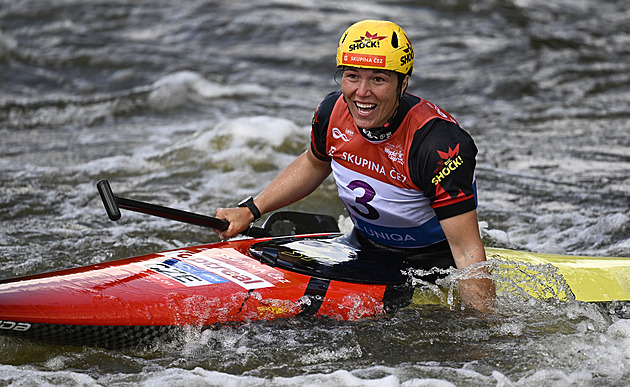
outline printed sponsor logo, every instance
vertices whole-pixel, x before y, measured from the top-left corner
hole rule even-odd
[[[388,37],[384,36],[378,36],[378,33],[372,34],[367,31],[366,30],[366,34],[358,39],[354,40],[352,44],[349,45],[349,51],[354,51],[360,49],[380,48],[380,42]]]
[[[377,163],[366,158],[359,156],[353,154],[348,152],[342,152],[340,156],[341,160],[343,160],[347,162],[355,165],[361,168],[367,169],[375,172],[384,176],[389,176],[389,178],[405,183],[406,181],[406,176],[397,171],[395,168],[391,168],[388,173],[383,165]],[[332,157],[334,157],[335,147],[331,147],[329,154]]]
[[[222,277],[248,290],[258,289],[263,288],[272,287],[274,285],[255,275],[223,261],[206,256],[202,254],[197,254],[185,260],[186,262]]]
[[[356,225],[363,233],[376,239],[384,241],[403,242],[414,242],[417,240],[407,233],[393,233],[382,231],[378,231],[364,226],[362,227]]]
[[[167,277],[174,281],[187,287],[191,287],[222,283],[228,282],[228,280],[219,276],[203,270],[174,258],[159,258],[144,262],[140,262],[135,264]]]
[[[392,168],[389,173],[389,176],[390,178],[401,182],[404,183],[406,182],[406,176],[403,174],[399,173],[396,169]]]
[[[402,151],[391,146],[386,146],[384,150],[388,157],[392,161],[400,164],[403,165],[403,156],[404,156]]]
[[[328,152],[328,154],[330,157],[334,157],[334,154],[337,150],[337,148],[333,146],[331,146]]]
[[[239,269],[246,271],[251,276],[252,274],[258,276],[266,276],[277,282],[284,283],[290,283],[291,281],[285,278],[283,273],[272,268],[250,259],[243,259],[243,255],[233,250],[227,249],[229,250],[223,250],[219,253],[212,256],[224,263],[228,263]]]
[[[28,330],[32,327],[30,323],[21,322],[17,322],[4,320],[0,320],[0,330],[9,330],[19,332],[23,332]]]
[[[266,266],[248,259],[243,259],[242,254],[230,249],[218,251],[211,249],[200,247],[183,250],[177,250],[168,252],[160,253],[161,256],[179,261],[185,267],[199,275],[201,274],[212,277],[212,281],[222,281],[216,283],[233,282],[246,289],[256,289],[268,287],[273,287],[274,285],[260,278],[259,275],[265,275],[278,282],[285,283],[291,282],[283,277],[283,273],[275,271]],[[213,258],[206,256],[210,250],[212,250]],[[158,258],[156,261],[161,262]]]
[[[355,54],[349,53],[344,52],[343,57],[342,63],[348,65],[360,65],[378,67],[386,67],[386,56],[380,55],[359,54]]]
[[[353,135],[353,131],[347,129],[343,134],[340,129],[336,127],[335,126],[332,130],[332,134],[333,138],[337,139],[341,139],[345,142],[349,142],[351,138],[349,138],[346,133]]]
[[[403,50],[405,53],[405,55],[401,57],[400,62],[401,66],[405,66],[406,65],[414,59],[414,53],[411,45],[407,43],[407,47]]]
[[[387,139],[392,136],[393,131],[389,131],[384,133],[376,134],[372,133],[372,131],[368,129],[362,129],[362,133],[370,140],[375,141],[382,141]]]
[[[341,155],[341,159],[350,163],[354,164],[359,167],[374,171],[385,176],[386,174],[385,168],[381,165],[365,158],[360,156],[358,156],[348,152],[343,152]]]
[[[461,156],[459,156],[459,145],[458,143],[454,150],[449,147],[448,152],[437,151],[439,155],[442,159],[438,163],[438,167],[434,172],[434,176],[432,179],[432,183],[436,185],[436,186],[446,178],[453,172],[463,164],[463,160]]]

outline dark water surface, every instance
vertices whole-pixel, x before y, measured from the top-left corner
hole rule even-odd
[[[261,190],[269,180],[307,146],[312,111],[323,96],[336,88],[334,55],[339,36],[350,23],[365,18],[386,18],[401,24],[414,44],[417,62],[409,90],[450,111],[473,135],[480,150],[478,158],[479,216],[487,245],[550,253],[630,257],[630,10],[625,1],[567,0],[461,1],[182,1],[0,1],[0,279],[219,240],[211,231],[126,212],[118,224],[107,220],[94,186],[97,180],[107,177],[118,194],[207,214]],[[91,348],[44,346],[0,337],[0,385],[234,385],[523,386],[554,385],[625,385],[630,378],[630,321],[610,313],[608,308],[582,303],[500,299],[501,316],[484,320],[454,308],[413,306],[383,319],[349,322],[310,320],[280,321],[194,332],[178,340],[143,350],[113,351]],[[313,195],[292,208],[345,216],[331,180]]]

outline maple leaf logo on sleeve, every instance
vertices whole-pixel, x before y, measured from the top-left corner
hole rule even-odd
[[[449,165],[454,161],[452,160],[458,160],[459,162],[452,170],[456,169],[460,165],[464,162],[459,155],[459,142],[455,147],[455,149],[451,149],[451,147],[449,147],[447,152],[442,152],[444,151],[437,150],[438,155],[443,159],[436,164],[438,165],[436,169],[433,173],[435,174],[439,172]],[[447,175],[451,173],[449,171]],[[435,182],[434,180],[434,184],[438,184]]]
[[[449,194],[444,188],[441,183],[448,179],[451,174],[465,162],[459,154],[459,142],[454,149],[449,146],[448,151],[444,151],[436,150],[441,159],[437,164],[437,168],[434,172],[434,176],[431,181],[436,185],[436,201],[431,205],[434,207],[440,207],[468,199],[473,196],[464,194],[461,189],[456,193]]]

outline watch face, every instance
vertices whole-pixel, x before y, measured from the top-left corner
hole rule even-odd
[[[251,196],[247,198],[238,203],[238,206],[241,207],[247,207],[249,202],[251,201],[253,204],[253,196],[252,198]]]

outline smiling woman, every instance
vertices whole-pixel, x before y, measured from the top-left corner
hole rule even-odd
[[[102,177],[116,182],[118,194],[208,215],[260,191],[309,145],[314,107],[341,84],[334,55],[341,34],[356,20],[386,17],[403,26],[417,53],[408,91],[447,109],[473,137],[478,148],[475,168],[479,202],[477,209],[485,245],[540,253],[630,257],[630,112],[630,63],[628,53],[630,8],[626,0],[428,1],[366,0],[352,3],[335,0],[291,1],[20,0],[0,2],[0,279],[87,265],[219,241],[208,229],[133,213],[123,215],[122,222],[108,222],[93,184]],[[630,378],[630,320],[617,318],[612,309],[630,311],[630,306],[619,303],[608,307],[580,301],[560,302],[505,296],[506,277],[498,276],[497,315],[481,320],[458,308],[414,305],[390,316],[353,322],[306,318],[250,323],[186,333],[183,337],[142,350],[111,351],[86,347],[40,345],[0,335],[0,385],[111,386],[191,384],[267,386],[306,385],[337,386],[360,385],[627,385]],[[343,232],[353,228],[332,177],[309,197],[290,206],[289,210],[329,214],[340,220]],[[564,267],[588,274],[578,278],[597,286],[602,276],[627,288],[630,279],[614,267],[605,272],[568,259]],[[463,149],[445,145],[436,182],[446,181],[470,162]],[[509,268],[545,291],[558,282],[554,269],[532,261],[532,267]],[[361,152],[346,157],[381,177],[409,178]],[[367,216],[381,193],[377,188],[371,202],[367,178],[351,186],[361,202],[350,203]],[[355,126],[328,125],[331,141],[365,137]],[[455,301],[457,270],[431,287]],[[408,235],[371,229],[365,232],[394,242]],[[386,144],[387,160],[406,161],[402,151]],[[492,265],[496,250],[485,251]]]
[[[346,206],[355,227],[348,237],[349,242],[362,250],[390,257],[391,266],[399,266],[401,258],[391,258],[393,250],[416,268],[430,269],[436,266],[464,268],[487,260],[478,230],[476,210],[475,158],[477,150],[471,137],[461,129],[455,119],[426,100],[406,93],[409,78],[413,68],[413,48],[403,30],[391,21],[365,20],[352,25],[342,34],[337,51],[337,66],[343,70],[341,90],[328,95],[318,106],[312,126],[312,142],[310,148],[278,175],[262,193],[249,203],[251,208],[218,209],[216,217],[230,221],[230,227],[221,233],[222,238],[232,237],[244,229],[262,213],[272,211],[301,199],[313,192],[332,171],[340,196]],[[494,286],[484,268],[482,278],[460,281],[463,304],[484,312],[489,312],[495,296]],[[432,182],[456,156],[459,163],[457,169],[447,169],[439,183]],[[440,259],[427,259],[427,253],[434,257],[437,251]]]

